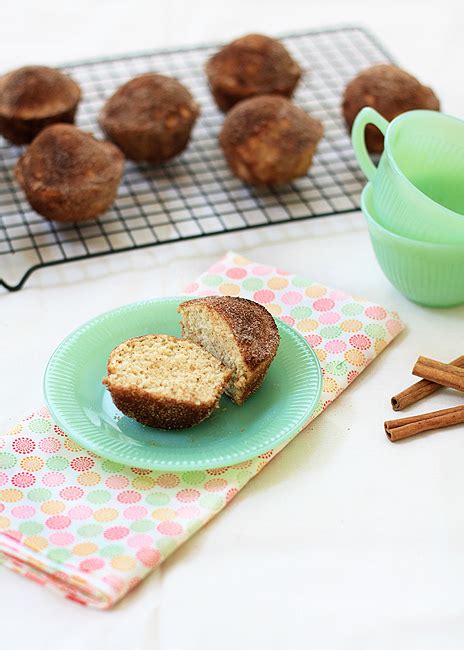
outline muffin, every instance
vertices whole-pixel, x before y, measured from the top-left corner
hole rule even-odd
[[[158,74],[148,73],[134,78],[119,88],[106,102],[99,116],[99,124],[110,140],[122,150],[127,158],[136,161],[146,161],[158,164],[179,155],[187,146],[193,126],[199,114],[199,108],[188,89],[175,79]]]
[[[209,59],[206,65],[206,72],[210,88],[218,107],[225,112],[238,102],[244,99],[263,94],[275,94],[287,97],[291,97],[301,76],[301,69],[297,62],[292,58],[286,48],[278,40],[259,34],[250,34],[233,41],[224,47]]]
[[[180,429],[196,425],[210,415],[217,406],[224,389],[232,373],[207,351],[194,343],[166,335],[147,335],[127,340],[122,343],[111,352],[108,363],[108,376],[103,379],[117,408],[126,415],[147,426],[164,429]]]
[[[17,179],[24,190],[30,204],[36,211],[47,219],[65,222],[78,222],[94,218],[107,210],[114,200],[122,176],[124,160],[122,153],[115,145],[95,139],[91,134],[82,132],[74,126],[66,124],[56,124],[47,127],[37,136],[17,162],[15,170]]]
[[[277,327],[272,316],[262,305],[244,298],[226,296],[220,297],[213,296],[189,300],[180,304],[178,310],[181,315],[182,336],[202,346],[224,364],[233,373],[224,390],[237,404],[242,404],[261,384],[271,363],[277,352],[280,339]]]
[[[439,100],[431,88],[422,85],[416,78],[405,71],[391,64],[378,64],[366,69],[361,72],[349,82],[344,91],[342,109],[345,122],[350,132],[355,118],[362,107],[369,106],[374,108],[384,117],[390,121],[400,114],[415,109],[440,110]],[[374,125],[368,125],[365,132],[365,138],[367,149],[373,153],[382,153],[384,144],[384,137]]]
[[[14,144],[22,144],[31,142],[36,135],[45,127],[54,123],[73,123],[81,94],[80,87],[69,77],[58,70],[41,66],[27,66],[11,71],[0,78],[0,134]]]
[[[298,177],[305,175],[311,164],[316,148],[323,134],[323,127],[320,121],[314,118],[285,98],[275,95],[264,95],[245,100],[237,105],[227,114],[219,137],[219,141],[228,164],[233,173],[245,182],[254,185],[271,185],[287,183]]]

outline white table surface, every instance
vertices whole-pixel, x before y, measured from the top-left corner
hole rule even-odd
[[[396,445],[387,442],[381,423],[391,415],[388,397],[409,383],[411,366],[419,353],[446,360],[462,353],[464,308],[434,311],[409,303],[390,286],[376,264],[362,217],[354,214],[180,243],[37,271],[18,294],[0,293],[0,338],[1,358],[0,425],[3,430],[40,403],[43,367],[55,346],[72,328],[102,311],[138,299],[175,293],[228,249],[365,296],[398,311],[409,329],[319,418],[274,460],[213,523],[200,532],[114,610],[103,613],[68,602],[5,570],[0,570],[0,648],[47,650],[117,650],[308,649],[462,649],[464,641],[463,591],[464,579],[463,459],[464,442],[462,426]],[[462,2],[447,0],[429,2],[367,1],[310,3],[305,0],[236,0],[232,2],[127,0],[33,1],[2,3],[0,15],[1,67],[5,69],[26,63],[56,63],[90,56],[229,38],[250,31],[273,33],[344,23],[361,23],[371,28],[404,66],[435,88],[447,112],[464,117],[464,93],[462,89]],[[459,403],[459,396],[448,391],[415,408],[417,412]]]

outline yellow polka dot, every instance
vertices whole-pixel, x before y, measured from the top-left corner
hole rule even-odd
[[[316,320],[306,318],[301,320],[296,324],[296,328],[301,331],[304,332],[312,331],[318,328],[319,324]]]
[[[47,539],[41,536],[32,536],[24,539],[24,544],[30,548],[37,551],[41,551],[47,547],[48,543]]]
[[[153,511],[152,516],[155,519],[163,521],[168,520],[174,519],[176,516],[176,511],[170,508],[160,508]]]
[[[314,350],[320,362],[321,362],[325,361],[327,357],[327,352],[324,350],[319,348]]]
[[[335,379],[331,377],[325,377],[323,381],[323,390],[326,392],[333,393],[337,391],[338,387],[338,385]]]
[[[67,437],[64,441],[64,445],[67,450],[74,452],[82,451],[84,449],[74,441]]]
[[[276,276],[278,277],[274,277],[270,278],[267,284],[270,289],[278,290],[286,288],[288,285],[288,280],[284,278],[280,277]]]
[[[353,349],[349,349],[351,350],[346,351],[344,356],[346,361],[350,363],[355,366],[363,366],[365,363],[365,357],[361,351]]]
[[[42,513],[43,512],[51,515],[61,513],[65,508],[64,502],[51,500],[43,503],[41,506]]]
[[[7,489],[0,490],[0,501],[11,502],[16,502],[22,499],[23,495],[21,491],[17,489],[9,488]]]
[[[99,474],[95,472],[89,471],[78,475],[77,480],[80,485],[87,486],[92,486],[96,485],[100,482],[101,478]]]
[[[20,463],[22,469],[33,472],[38,471],[44,467],[44,461],[40,457],[34,456],[29,456],[22,459]]]
[[[387,345],[385,340],[376,340],[374,346],[377,354],[381,352],[386,346]]]
[[[6,432],[6,435],[13,435],[11,436],[17,435],[21,432],[23,428],[21,424],[18,424],[14,426]]]
[[[238,295],[240,291],[240,287],[237,285],[229,283],[225,283],[219,286],[219,292],[223,295],[236,296]]]
[[[136,563],[134,559],[128,556],[121,556],[123,555],[112,558],[111,563],[112,567],[119,570],[124,571],[132,570]]]
[[[0,529],[5,529],[10,527],[10,521],[7,517],[1,516],[0,517]]]
[[[324,296],[327,291],[328,290],[324,287],[319,285],[310,285],[312,286],[306,288],[305,292],[308,297],[315,297],[313,298]]]
[[[344,321],[340,322],[340,326],[344,332],[355,332],[359,331],[362,327],[362,323],[358,320],[354,319],[349,319]]]
[[[78,576],[68,576],[68,578],[72,583],[73,584],[79,586],[83,586],[87,588],[88,590],[88,582],[85,578]]]
[[[249,264],[251,262],[248,259],[240,255],[236,255],[233,260],[234,264],[241,266],[245,266]]]
[[[93,543],[80,543],[75,546],[72,551],[74,555],[81,556],[85,556],[94,553],[98,550],[98,546]]]
[[[113,508],[102,508],[94,512],[94,517],[96,521],[103,522],[107,522],[112,521],[117,518],[118,514],[117,510]]]
[[[156,482],[156,478],[149,476],[136,476],[132,481],[132,485],[135,489],[142,490],[146,490],[150,489],[155,486]]]
[[[268,304],[267,303],[266,308],[272,315],[276,316],[280,316],[282,312],[282,308],[280,305],[276,304]]]

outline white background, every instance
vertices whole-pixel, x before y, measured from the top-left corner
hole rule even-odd
[[[38,271],[18,294],[0,293],[0,425],[3,430],[40,403],[43,367],[55,346],[73,328],[102,311],[137,299],[176,293],[228,249],[368,297],[400,312],[409,329],[319,418],[273,461],[212,524],[198,534],[114,610],[104,614],[66,601],[5,570],[0,570],[0,648],[43,650],[120,650],[307,649],[462,649],[464,642],[463,430],[456,427],[393,446],[383,435],[383,420],[391,416],[389,397],[410,382],[409,371],[419,353],[446,360],[462,354],[464,309],[430,310],[410,304],[389,285],[376,264],[362,217],[356,214],[215,237],[202,241],[180,243]],[[374,30],[400,63],[437,91],[445,111],[464,118],[462,1],[418,2],[259,0],[208,1],[100,0],[26,2],[19,0],[0,4],[0,64],[3,70],[25,63],[53,63],[99,55],[225,39],[255,30],[270,34],[342,23],[361,23]],[[448,391],[414,408],[417,412],[459,403],[459,396]]]

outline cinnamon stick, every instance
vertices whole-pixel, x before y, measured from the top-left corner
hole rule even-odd
[[[460,391],[464,391],[464,369],[451,364],[447,364],[425,357],[420,356],[417,361],[413,369],[412,374],[447,387],[451,387]]]
[[[422,379],[411,385],[396,395],[391,398],[392,410],[399,411],[436,392],[442,388],[440,384],[426,379]],[[464,354],[450,362],[452,365],[464,368]]]
[[[384,425],[387,437],[393,442],[427,431],[439,429],[457,424],[464,423],[464,405],[455,407],[399,419],[386,421]]]

